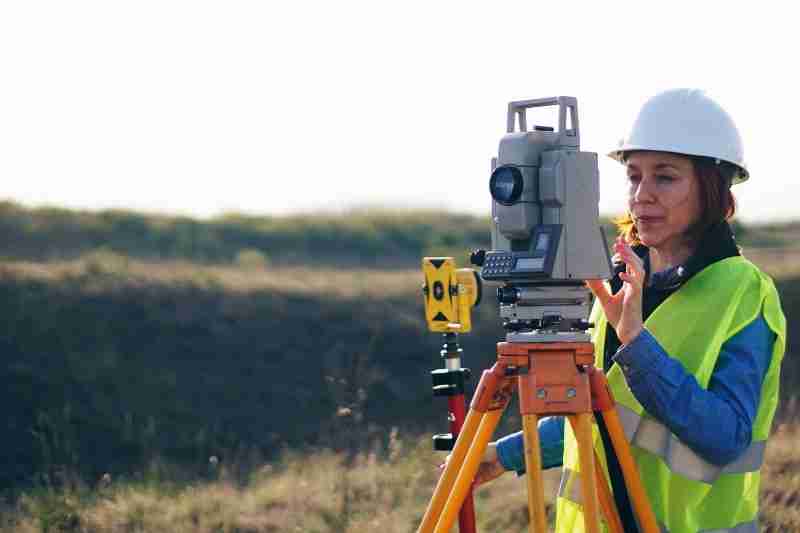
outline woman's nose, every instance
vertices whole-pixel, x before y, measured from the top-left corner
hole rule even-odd
[[[652,188],[652,180],[646,178],[642,178],[638,183],[635,188],[633,196],[633,200],[638,203],[651,202],[654,200],[654,196]]]

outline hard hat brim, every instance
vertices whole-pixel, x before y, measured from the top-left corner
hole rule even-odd
[[[699,153],[693,153],[684,149],[676,150],[672,150],[661,148],[656,149],[652,147],[626,144],[617,149],[607,153],[607,156],[624,165],[624,155],[629,152],[638,151],[665,152],[677,155],[707,157],[709,156]],[[731,183],[733,185],[745,182],[749,179],[749,172],[747,168],[736,162],[723,159],[720,159],[737,167],[738,171],[734,176]]]

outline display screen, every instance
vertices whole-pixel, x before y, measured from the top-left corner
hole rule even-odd
[[[544,258],[518,258],[516,262],[515,269],[518,270],[542,270],[544,263]]]
[[[546,251],[549,245],[550,237],[550,233],[540,233],[537,238],[536,247],[536,252],[542,252]]]

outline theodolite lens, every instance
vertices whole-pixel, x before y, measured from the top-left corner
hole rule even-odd
[[[524,182],[522,174],[518,168],[513,166],[500,166],[493,171],[490,180],[490,192],[492,197],[499,203],[503,205],[510,206],[517,202],[522,194]]]

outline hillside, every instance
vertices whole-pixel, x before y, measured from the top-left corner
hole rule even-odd
[[[435,247],[432,240],[410,246],[390,268],[342,267],[368,253],[358,248],[352,234],[348,246],[330,250],[332,266],[285,265],[255,248],[229,249],[230,261],[196,261],[192,254],[155,259],[142,252],[150,238],[122,242],[119,253],[105,238],[84,243],[88,213],[59,212],[66,226],[43,222],[40,211],[30,210],[26,227],[43,243],[39,248],[7,246],[0,271],[0,298],[5,308],[0,318],[0,343],[4,363],[0,377],[0,402],[6,438],[0,471],[0,485],[9,490],[42,482],[53,483],[68,473],[94,481],[101,475],[134,476],[155,459],[177,464],[198,475],[206,471],[208,456],[235,457],[242,466],[274,457],[283,450],[333,449],[353,454],[375,441],[386,443],[391,426],[410,438],[447,430],[445,402],[432,399],[428,371],[440,367],[438,335],[426,332],[419,289],[422,279],[414,247],[423,246],[432,254],[448,253],[452,242]],[[800,254],[785,245],[791,238],[793,225],[781,229],[743,228],[745,236],[768,245],[746,249],[746,254],[776,276],[792,331],[783,377],[786,400],[800,382],[794,326],[800,314]],[[462,338],[465,365],[477,371],[491,364],[501,332],[492,296],[476,312],[476,331]],[[425,219],[426,214],[378,214],[378,223],[365,215],[363,227],[384,227],[373,242],[413,242],[405,221]],[[460,218],[440,217],[435,226],[457,234]],[[513,405],[505,421],[505,431],[519,426]],[[330,219],[309,217],[307,227],[324,227]],[[152,227],[167,222],[137,215]],[[479,220],[467,217],[467,226],[480,227]],[[292,242],[292,238],[271,236],[275,241]],[[393,226],[385,221],[392,217],[403,222]],[[193,221],[199,229],[208,223]]]
[[[100,249],[147,261],[181,260],[201,264],[231,264],[256,254],[271,265],[389,268],[416,268],[420,257],[448,250],[461,254],[473,247],[488,246],[488,218],[434,211],[381,211],[359,210],[340,215],[301,215],[278,217],[260,217],[231,214],[209,220],[151,215],[119,210],[87,212],[53,208],[30,209],[10,202],[0,202],[0,234],[5,239],[0,251],[0,258],[33,261],[70,260]]]
[[[5,264],[0,274],[0,297],[5,304],[0,329],[4,365],[0,377],[0,398],[8,436],[0,470],[4,487],[27,482],[35,472],[52,474],[65,467],[93,478],[104,472],[131,472],[157,455],[178,463],[195,464],[213,454],[240,453],[250,447],[267,456],[285,446],[307,445],[349,447],[355,430],[361,440],[380,433],[391,424],[423,431],[442,418],[446,407],[431,405],[428,371],[438,366],[438,337],[424,330],[421,301],[417,296],[420,281],[416,272],[325,271],[288,269],[252,271],[247,269],[137,263],[107,256],[68,264]],[[486,307],[479,334],[463,339],[471,364],[483,367],[497,337]],[[352,420],[336,417],[342,407],[352,411]],[[350,429],[332,434],[343,423]]]
[[[430,210],[355,210],[339,215],[312,214],[275,217],[260,217],[231,214],[208,220],[143,214],[131,211],[113,210],[93,212],[51,208],[30,209],[8,201],[0,203],[0,234],[3,238],[0,259],[30,261],[59,261],[75,259],[98,250],[110,251],[130,258],[148,261],[183,261],[206,265],[237,264],[255,258],[274,266],[307,266],[345,268],[415,269],[424,255],[453,255],[461,263],[467,263],[467,250],[489,246],[489,218]],[[740,243],[746,247],[782,249],[795,246],[800,232],[800,222],[773,225],[749,226],[733,223]],[[604,220],[607,236],[615,233],[610,221]]]

